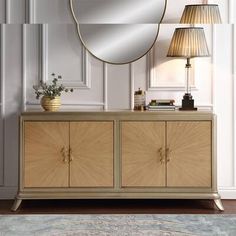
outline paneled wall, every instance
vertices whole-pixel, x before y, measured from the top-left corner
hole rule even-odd
[[[161,26],[158,40],[153,51],[138,61],[129,65],[116,66],[103,63],[94,58],[82,47],[76,34],[69,8],[68,0],[0,0],[0,22],[9,24],[2,24],[0,33],[1,51],[0,124],[0,198],[12,198],[16,192],[18,179],[18,116],[22,110],[31,109],[40,109],[39,102],[35,97],[32,88],[32,84],[37,84],[39,80],[49,81],[52,72],[58,73],[63,76],[63,83],[76,88],[74,93],[62,97],[63,109],[129,109],[133,107],[133,94],[139,87],[147,91],[147,101],[153,98],[174,98],[179,105],[184,92],[184,67],[185,61],[181,59],[177,60],[165,58],[171,37],[178,22],[185,4],[192,3],[199,3],[203,1],[179,0],[168,0],[166,15]],[[215,0],[220,6],[222,17],[225,24],[216,26],[204,26],[212,58],[198,59],[193,60],[194,69],[193,74],[193,93],[196,103],[201,109],[212,110],[218,115],[218,184],[223,197],[236,198],[236,182],[235,133],[236,129],[235,120],[235,111],[236,107],[234,75],[235,35],[235,26],[225,23],[234,22],[233,0]],[[151,78],[155,80],[156,86],[151,88],[150,83]],[[23,25],[18,23],[32,23]]]
[[[8,197],[15,193],[18,177],[18,114],[20,113],[22,105],[22,93],[23,89],[22,84],[22,28],[20,24],[13,24],[9,25],[1,25],[1,120],[1,148],[0,157],[1,163],[1,180],[3,187],[0,188],[0,197]]]

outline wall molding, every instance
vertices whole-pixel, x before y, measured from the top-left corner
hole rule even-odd
[[[155,68],[155,45],[154,45],[147,55],[147,71],[148,69],[147,78],[147,91],[184,91],[186,90],[186,86],[184,85],[176,85],[160,86],[152,87],[151,82],[151,81],[153,78],[157,78],[156,71],[156,70],[152,68]],[[195,83],[196,79],[195,79],[196,77],[195,62],[190,63],[192,64],[191,75],[193,79],[193,84],[191,87],[191,91],[196,91],[198,90]],[[184,67],[183,68],[184,70]]]
[[[234,22],[234,1],[236,0],[228,0],[228,22],[229,24],[233,24]]]
[[[232,53],[232,79],[233,87],[232,85],[233,103],[233,158],[234,164],[233,162],[234,170],[234,186],[236,189],[236,84],[235,79],[236,59],[235,60],[236,52],[236,27],[233,23],[232,28]]]
[[[34,24],[35,22],[35,0],[27,0],[27,6],[28,4],[27,10],[28,8],[28,12],[27,15],[28,13],[27,22],[30,24]]]
[[[211,49],[212,53],[211,60],[212,65],[211,78],[211,101],[213,105],[213,110],[214,112],[215,103],[214,99],[215,93],[214,80],[215,82],[215,60],[216,54],[215,56],[216,44],[215,27],[215,25],[212,25],[211,28],[211,36],[212,34],[211,43]]]
[[[35,0],[24,0],[25,4],[25,18],[24,16],[25,23],[32,24],[35,22]],[[5,23],[7,24],[11,24],[11,15],[12,0],[5,0],[5,4],[4,2],[5,8]]]
[[[39,36],[40,40],[39,45],[39,63],[40,61],[39,68],[40,68],[39,71],[38,84],[42,78],[43,83],[48,81],[48,44],[48,25],[44,24],[40,24],[39,27]]]
[[[134,64],[132,63],[129,64],[130,76],[130,109],[133,110],[134,108]]]
[[[25,2],[25,16],[24,20],[25,22],[23,23],[28,24],[29,24],[29,0],[24,0]]]
[[[157,87],[149,87],[147,91],[167,91],[165,92],[172,91],[177,91],[175,92],[181,91],[185,91],[186,89],[186,87],[184,86],[159,86]],[[193,88],[191,85],[191,91],[198,91],[197,87],[194,86]]]
[[[62,81],[63,84],[68,87],[72,87],[76,89],[90,89],[91,87],[91,81],[90,70],[91,70],[89,61],[88,56],[89,58],[88,51],[84,48],[86,47],[82,46],[82,81],[77,82],[73,80]],[[41,74],[43,82],[47,82],[50,81],[48,77],[48,63],[49,65],[48,56],[48,46],[49,42],[48,41],[49,39],[48,24],[42,24],[40,28],[40,41],[41,49]]]
[[[27,56],[27,52],[26,47],[27,49],[27,44],[26,39],[27,41],[27,33],[26,24],[22,24],[22,100],[21,98],[22,103],[21,108],[22,106],[22,111],[25,111],[26,109],[26,93],[27,71],[27,65],[26,60]]]
[[[222,199],[236,199],[236,187],[217,187],[219,188],[219,192],[221,196]]]
[[[0,198],[1,200],[8,199],[6,200],[10,199],[14,199],[16,195],[18,188],[17,186],[10,186],[8,187],[0,187]]]
[[[106,110],[108,110],[108,80],[107,82],[108,72],[107,63],[103,62],[103,95],[104,105],[103,109]]]
[[[22,27],[22,97],[21,101],[22,101],[21,107],[22,111],[26,111],[27,109],[27,107],[26,107],[28,103],[30,104],[27,100],[26,92],[27,92],[27,58],[27,24],[23,24]]]
[[[5,53],[5,25],[3,24],[1,24],[0,29],[0,52],[1,52],[0,56],[1,60],[0,65],[0,73],[1,71],[0,77],[1,89],[0,108],[0,136],[1,134],[0,141],[0,151],[1,149],[0,158],[0,167],[1,165],[0,174],[0,186],[3,185],[4,185],[4,175],[5,171],[4,166],[4,161],[5,147],[4,143],[5,131],[5,77],[5,59],[4,61]]]
[[[222,196],[225,198],[234,199],[232,198],[236,199],[236,119],[236,89],[235,76],[236,60],[235,62],[236,49],[235,45],[236,41],[235,34],[235,28],[234,24],[228,25],[228,27],[232,27],[231,28],[229,32],[228,37],[231,41],[229,44],[229,49],[231,53],[231,62],[229,66],[229,69],[227,69],[227,72],[229,72],[230,77],[229,77],[232,81],[232,107],[231,107],[233,115],[232,120],[232,141],[230,138],[228,142],[232,142],[232,167],[231,171],[232,171],[231,187],[219,187],[220,191],[222,191]],[[215,102],[214,97],[216,96],[215,92],[215,88],[214,83],[215,85],[216,71],[215,64],[217,47],[216,38],[217,27],[222,27],[220,26],[212,26],[213,37],[212,42],[212,62],[213,66],[212,75],[212,82],[213,86],[212,90],[213,102],[213,106],[215,109]]]
[[[22,66],[22,81],[23,85],[22,104],[22,110],[24,111],[32,109],[33,110],[41,110],[40,102],[27,101],[26,95],[27,77],[27,67],[26,69],[27,61],[27,25],[22,25],[22,61],[23,59]],[[47,33],[48,27],[47,23],[38,25],[39,29],[40,40],[39,45],[39,73],[38,82],[42,77],[44,82],[48,81],[47,77],[48,57],[48,50]],[[68,103],[62,103],[61,109],[69,110],[90,109],[94,108],[99,109],[107,107],[107,98],[105,98],[107,91],[107,86],[105,82],[104,95],[104,102],[100,103],[101,102],[88,102],[90,103],[82,102],[74,104]],[[83,58],[83,74],[84,82],[76,86],[79,89],[91,89],[91,65],[89,59],[89,54],[83,46],[82,52]],[[104,80],[107,80],[106,75]],[[73,86],[70,84],[71,87],[75,87]]]
[[[236,190],[236,146],[235,148],[236,140],[236,123],[235,118],[236,118],[235,114],[236,110],[235,97],[235,80],[234,82],[235,74],[235,65],[236,67],[235,58],[236,53],[235,44],[235,31],[234,24],[230,24],[231,30],[230,29],[231,47],[231,62],[230,71],[232,82],[232,115],[233,113],[232,122],[232,159],[233,177],[232,181],[233,185],[233,189],[234,187]]]
[[[6,24],[10,24],[11,22],[11,0],[5,0],[5,22]]]

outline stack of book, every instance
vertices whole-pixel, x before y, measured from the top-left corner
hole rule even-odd
[[[163,99],[159,100],[153,100],[149,103],[148,108],[149,111],[171,111],[176,109],[175,104],[174,106],[175,101],[170,99],[162,100]]]

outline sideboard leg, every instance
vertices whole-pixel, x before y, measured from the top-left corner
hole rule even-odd
[[[214,202],[217,207],[220,211],[224,211],[224,209],[221,199],[220,198],[218,199],[214,199]]]
[[[22,200],[23,199],[20,199],[16,198],[13,205],[11,209],[13,211],[17,211],[17,210],[21,204]]]

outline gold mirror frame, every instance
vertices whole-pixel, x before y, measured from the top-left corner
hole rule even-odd
[[[70,8],[72,16],[76,25],[76,30],[80,40],[87,51],[97,59],[101,61],[109,64],[118,65],[123,65],[132,63],[140,59],[146,55],[146,54],[150,52],[151,48],[152,49],[156,42],[159,34],[160,29],[160,25],[162,22],[166,12],[167,6],[167,1],[169,0],[162,0],[165,1],[165,5],[163,13],[159,24],[157,24],[157,31],[156,36],[152,45],[151,46],[144,54],[137,58],[131,61],[123,63],[116,63],[108,61],[103,60],[95,55],[87,48],[85,43],[81,35],[80,30],[80,24],[78,20],[75,15],[74,7],[73,6],[73,1],[75,0],[69,0]]]

